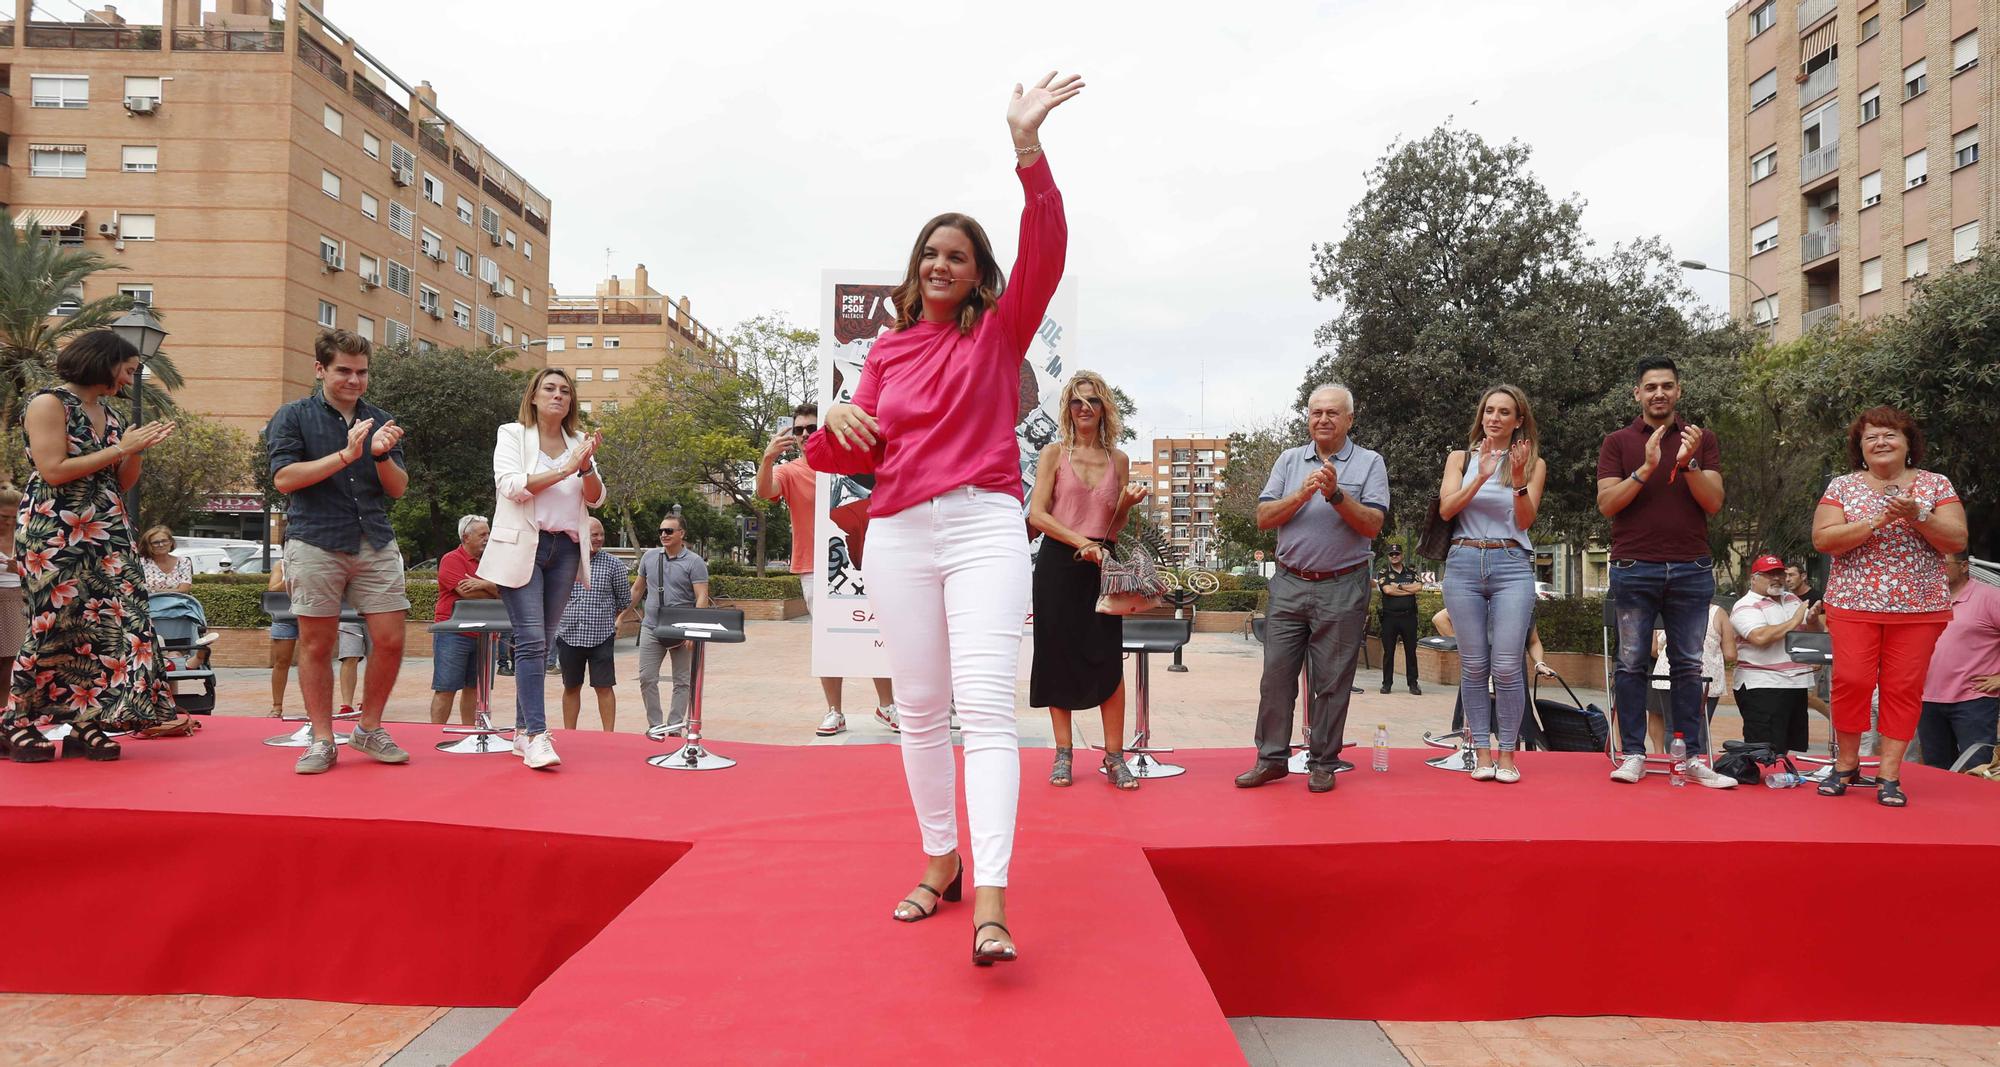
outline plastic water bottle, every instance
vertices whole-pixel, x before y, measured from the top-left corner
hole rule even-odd
[[[1389,758],[1388,754],[1389,742],[1386,724],[1378,724],[1373,743],[1372,767],[1375,772],[1386,772],[1389,768]]]
[[[1786,771],[1781,771],[1763,776],[1763,781],[1766,786],[1773,789],[1788,789],[1797,787],[1800,783],[1800,776]]]
[[[1670,785],[1674,787],[1684,787],[1686,783],[1684,765],[1687,758],[1687,748],[1682,732],[1675,732],[1669,751],[1671,763],[1670,776]]]

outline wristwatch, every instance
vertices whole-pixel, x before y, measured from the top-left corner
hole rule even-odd
[[[1931,504],[1927,502],[1921,504],[1916,519],[1917,523],[1927,523],[1934,510]]]
[[[1529,491],[1528,487],[1524,485],[1515,489],[1513,494],[1517,497],[1523,497],[1527,495]]]
[[[1333,492],[1328,498],[1330,504],[1337,506],[1343,502],[1345,498],[1344,493],[1337,485]]]

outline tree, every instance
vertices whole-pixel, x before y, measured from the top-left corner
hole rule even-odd
[[[247,433],[184,410],[169,414],[177,423],[174,433],[144,454],[139,485],[140,511],[135,528],[143,530],[159,524],[184,530],[198,514],[205,513],[211,497],[236,490],[254,479],[251,464],[260,451]]]
[[[1123,444],[1135,440],[1137,436],[1136,422],[1136,404],[1132,399],[1121,387],[1112,386],[1111,390],[1115,408],[1119,415],[1121,432],[1117,444]]]
[[[1349,213],[1347,235],[1336,243],[1315,244],[1311,278],[1316,298],[1334,301],[1339,309],[1315,334],[1325,351],[1299,388],[1299,410],[1315,385],[1338,380],[1356,393],[1356,439],[1383,454],[1390,474],[1395,525],[1415,526],[1436,493],[1444,456],[1465,445],[1478,396],[1487,385],[1509,381],[1527,391],[1538,418],[1541,450],[1550,467],[1539,532],[1581,541],[1605,529],[1595,506],[1595,464],[1602,435],[1637,415],[1630,398],[1635,360],[1653,352],[1673,355],[1682,365],[1689,416],[1700,419],[1715,407],[1714,378],[1748,345],[1745,334],[1702,313],[1663,243],[1645,238],[1594,257],[1580,226],[1582,201],[1553,199],[1528,169],[1529,149],[1517,141],[1498,146],[1448,124],[1413,142],[1394,145],[1369,174],[1369,190]]]
[[[417,353],[400,346],[377,348],[371,362],[368,401],[388,411],[406,432],[402,447],[410,479],[409,490],[391,509],[391,520],[411,560],[434,557],[457,545],[457,519],[465,513],[489,514],[494,502],[493,449],[497,426],[517,419],[527,373],[510,368],[513,350],[450,348]]]

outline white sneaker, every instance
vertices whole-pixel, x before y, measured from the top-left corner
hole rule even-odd
[[[1690,759],[1683,764],[1684,773],[1689,780],[1706,787],[1716,789],[1733,789],[1739,784],[1736,779],[1722,775],[1700,760]]]
[[[525,759],[529,750],[529,735],[516,731],[512,741],[512,751],[518,757]]]
[[[816,736],[825,737],[834,736],[846,730],[844,714],[837,709],[829,708],[826,714],[815,731]]]
[[[1610,776],[1613,781],[1636,784],[1643,780],[1646,773],[1644,755],[1625,755]]]
[[[878,705],[874,713],[876,720],[892,731],[900,733],[900,723],[898,710],[894,704],[889,705]]]
[[[1495,765],[1488,764],[1481,766],[1475,766],[1469,776],[1472,781],[1487,781],[1496,779],[1497,769]]]
[[[548,732],[544,731],[533,736],[527,743],[524,758],[525,765],[532,769],[542,769],[559,765],[561,760],[554,748]]]

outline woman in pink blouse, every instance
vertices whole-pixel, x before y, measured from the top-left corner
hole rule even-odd
[[[1819,793],[1838,797],[1858,778],[1860,736],[1869,727],[1871,698],[1879,685],[1879,730],[1882,736],[1877,800],[1885,806],[1902,807],[1908,802],[1900,783],[1900,766],[1920,716],[1922,688],[1934,646],[1952,616],[1943,555],[1963,549],[1968,541],[1965,511],[1947,477],[1917,468],[1924,455],[1924,435],[1911,417],[1894,407],[1880,406],[1864,411],[1848,429],[1848,454],[1855,471],[1832,480],[1817,508],[1813,524],[1814,548],[1834,556],[1824,602],[1833,645],[1832,719],[1838,738],[1838,762]]]
[[[1051,73],[1029,90],[1016,85],[1007,113],[1024,200],[1017,260],[1004,282],[983,228],[968,216],[950,212],[931,219],[918,234],[903,281],[894,291],[895,323],[872,347],[851,403],[835,405],[805,446],[808,461],[817,471],[876,474],[869,506],[868,591],[886,644],[900,719],[903,761],[927,861],[920,885],[895,907],[894,918],[912,923],[930,917],[943,902],[959,900],[965,865],[956,851],[955,776],[948,715],[955,699],[964,745],[975,898],[973,961],[980,966],[1015,959],[1016,947],[1005,922],[1005,897],[1020,779],[1014,700],[1016,669],[1030,581],[1016,426],[1020,365],[1063,273],[1067,234],[1062,202],[1037,138],[1049,111],[1082,91],[1081,78]]]

